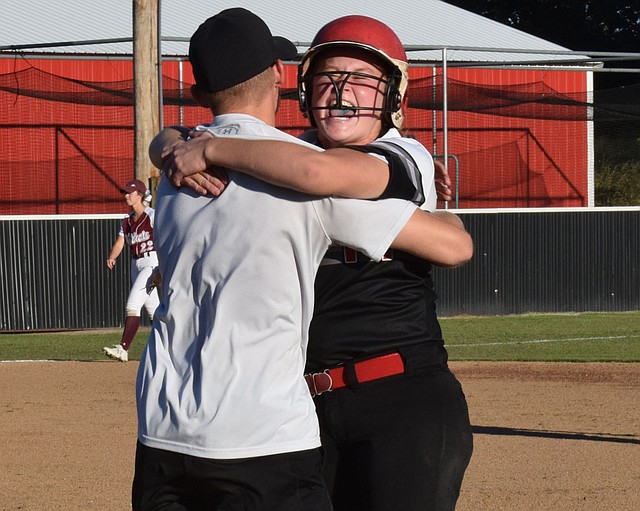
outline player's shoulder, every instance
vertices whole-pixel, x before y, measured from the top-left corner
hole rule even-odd
[[[431,158],[431,155],[425,146],[420,141],[415,138],[401,135],[399,131],[395,128],[392,128],[383,135],[370,144],[373,145],[387,147],[393,150],[394,148],[399,151],[402,150],[429,158]]]
[[[389,155],[395,155],[397,160],[403,162],[406,167],[414,167],[420,170],[424,174],[432,174],[434,165],[432,156],[426,148],[417,140],[400,136],[398,132],[398,136],[381,137],[369,144],[385,152]]]

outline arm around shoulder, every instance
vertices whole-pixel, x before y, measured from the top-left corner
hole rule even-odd
[[[162,169],[163,165],[163,160],[165,152],[179,142],[186,140],[189,135],[189,128],[178,126],[171,126],[164,129],[153,138],[149,146],[149,156],[152,163],[157,169]]]
[[[437,265],[450,268],[459,266],[469,261],[473,255],[473,240],[457,216],[449,213],[449,215],[433,214],[417,209],[392,244],[393,248],[405,251],[429,261]]]
[[[432,215],[454,226],[456,226],[462,229],[465,229],[464,225],[462,221],[459,216],[449,211],[443,210],[437,210],[432,212]]]
[[[325,151],[319,151],[306,145],[277,140],[245,140],[228,137],[215,137],[207,142],[205,154],[208,165],[218,165],[244,172],[276,185],[315,195],[370,199],[378,198],[384,191],[389,179],[388,165],[376,157],[346,148],[336,148]]]

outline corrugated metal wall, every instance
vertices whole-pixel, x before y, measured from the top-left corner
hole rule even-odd
[[[461,217],[475,241],[475,257],[466,266],[452,270],[434,269],[434,277],[440,297],[438,307],[440,316],[464,314],[497,315],[539,312],[624,311],[640,309],[639,257],[640,209],[628,208],[619,210],[540,211],[526,210],[515,212],[461,212]],[[0,329],[6,331],[101,328],[122,326],[124,307],[129,288],[129,253],[124,250],[113,272],[106,268],[105,259],[117,233],[119,217],[108,218],[63,218],[39,219],[6,217],[0,221],[0,230],[3,242],[0,254]]]
[[[0,253],[0,329],[24,331],[47,329],[74,329],[116,327],[123,325],[124,307],[130,286],[129,275],[129,254],[126,249],[118,259],[116,267],[110,271],[106,266],[106,257],[116,237],[122,216],[111,218],[68,218],[0,220],[0,231],[3,243]]]
[[[441,315],[473,314],[478,315],[498,315],[541,312],[627,311],[640,309],[639,257],[640,211],[637,207],[619,210],[535,211],[461,214],[465,224],[475,240],[475,252],[473,260],[463,267],[453,270],[435,269],[434,279],[440,295],[439,310]]]

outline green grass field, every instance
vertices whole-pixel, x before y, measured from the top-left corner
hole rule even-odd
[[[640,362],[640,312],[618,313],[540,314],[513,316],[473,317],[466,318],[460,317],[440,319],[450,360],[541,361],[590,362],[601,361]]]
[[[451,360],[515,361],[564,361],[587,362],[601,361],[640,362],[640,311],[619,313],[541,314],[510,316],[440,318],[447,347]],[[46,333],[4,333],[0,335],[0,360],[105,360],[101,347],[119,343],[121,330],[70,331]],[[138,360],[147,338],[149,329],[141,328],[129,352],[129,360]]]

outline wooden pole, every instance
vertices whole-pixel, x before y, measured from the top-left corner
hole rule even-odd
[[[160,130],[160,116],[158,76],[158,18],[159,0],[133,0],[133,33],[134,77],[134,171],[136,178],[141,180],[149,186],[150,178],[158,177],[158,170],[151,164],[148,154],[148,147],[152,139]]]

